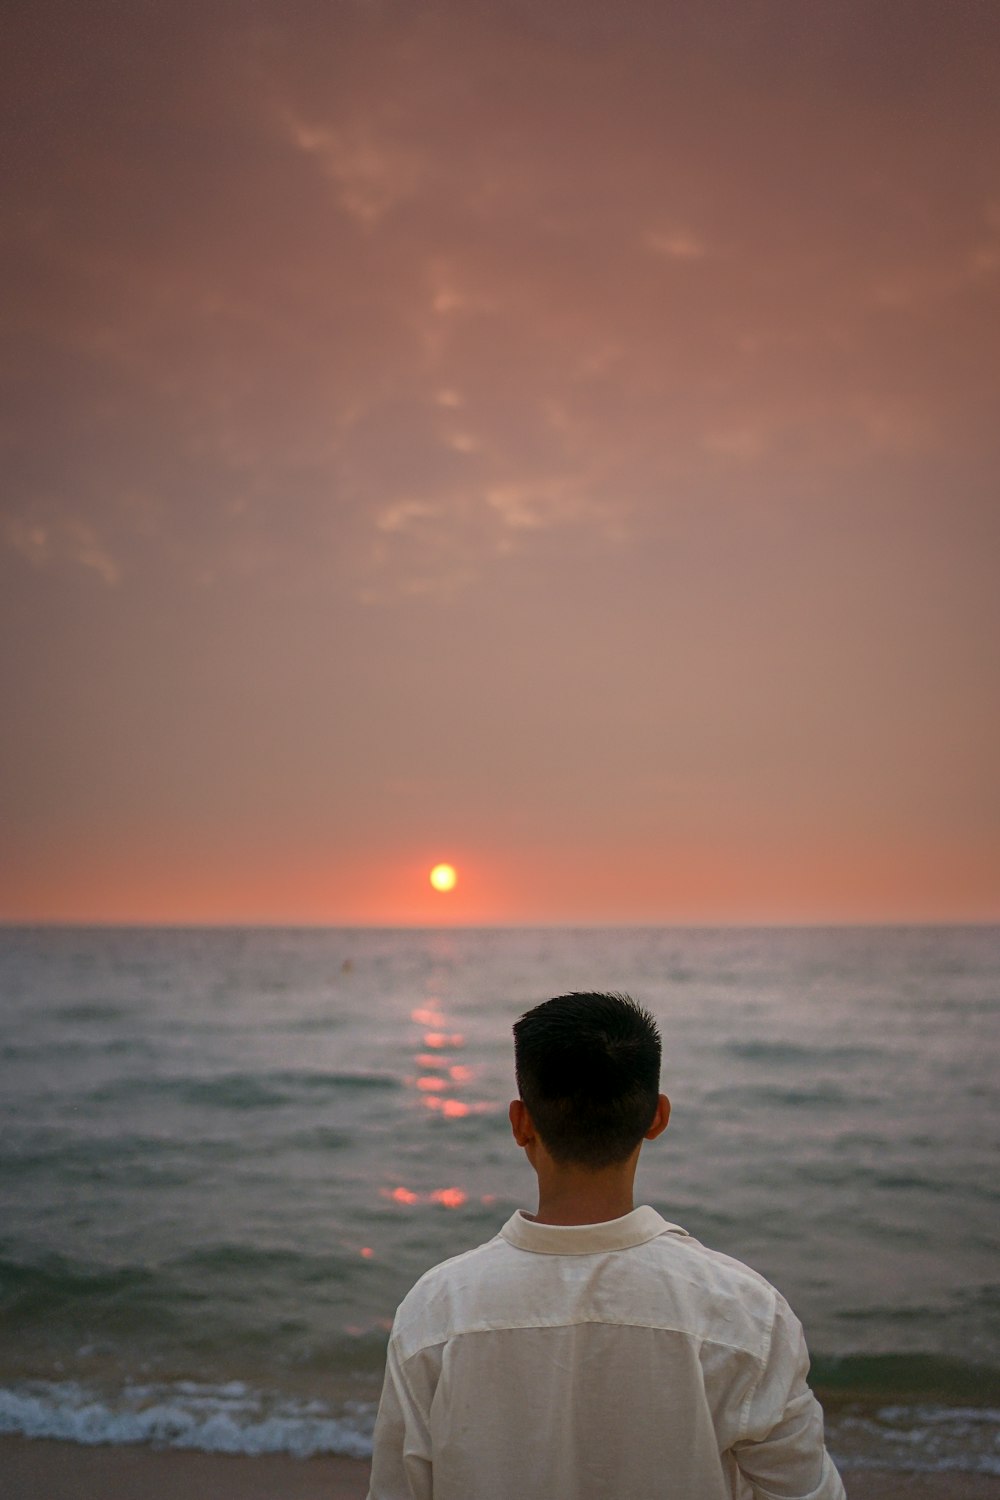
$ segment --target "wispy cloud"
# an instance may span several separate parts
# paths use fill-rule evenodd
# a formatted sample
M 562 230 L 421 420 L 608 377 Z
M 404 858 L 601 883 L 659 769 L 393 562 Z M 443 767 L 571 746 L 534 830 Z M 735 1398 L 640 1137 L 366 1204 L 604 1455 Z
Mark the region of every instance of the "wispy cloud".
M 671 260 L 680 261 L 697 261 L 705 259 L 709 252 L 703 240 L 697 235 L 685 229 L 649 230 L 642 239 L 646 249 L 655 255 Z
M 57 516 L 42 520 L 8 516 L 3 522 L 3 534 L 8 546 L 37 567 L 69 563 L 94 573 L 108 586 L 118 585 L 123 572 L 91 524 L 76 517 Z
M 373 228 L 394 208 L 417 193 L 424 171 L 421 155 L 412 149 L 386 139 L 369 126 L 357 121 L 343 128 L 312 124 L 288 116 L 285 123 L 288 138 L 299 150 L 316 160 L 323 173 L 334 185 L 338 199 L 346 213 L 364 227 Z

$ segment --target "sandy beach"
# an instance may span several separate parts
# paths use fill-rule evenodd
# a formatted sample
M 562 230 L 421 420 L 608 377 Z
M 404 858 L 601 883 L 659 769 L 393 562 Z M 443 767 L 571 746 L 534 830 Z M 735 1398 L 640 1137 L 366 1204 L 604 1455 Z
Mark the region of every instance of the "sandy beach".
M 333 1457 L 299 1460 L 283 1456 L 246 1457 L 137 1447 L 85 1447 L 69 1443 L 0 1438 L 0 1488 L 6 1500 L 365 1500 L 369 1467 L 362 1461 Z M 1000 1479 L 960 1474 L 930 1475 L 890 1473 L 882 1471 L 850 1471 L 845 1480 L 849 1500 L 996 1500 L 1000 1495 Z

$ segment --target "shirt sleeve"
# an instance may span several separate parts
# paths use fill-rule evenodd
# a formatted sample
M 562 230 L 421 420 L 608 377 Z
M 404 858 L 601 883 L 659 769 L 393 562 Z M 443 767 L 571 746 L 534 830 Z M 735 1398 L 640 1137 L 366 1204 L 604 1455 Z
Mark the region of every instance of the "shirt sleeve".
M 738 1467 L 750 1487 L 754 1500 L 845 1500 L 844 1486 L 825 1448 L 822 1409 L 807 1384 L 809 1361 L 802 1327 L 784 1299 L 779 1295 L 766 1364 L 748 1400 L 740 1439 L 732 1451 Z
M 368 1500 L 432 1500 L 433 1488 L 430 1433 L 426 1414 L 412 1392 L 394 1340 L 390 1337 L 383 1388 L 374 1431 L 372 1468 Z

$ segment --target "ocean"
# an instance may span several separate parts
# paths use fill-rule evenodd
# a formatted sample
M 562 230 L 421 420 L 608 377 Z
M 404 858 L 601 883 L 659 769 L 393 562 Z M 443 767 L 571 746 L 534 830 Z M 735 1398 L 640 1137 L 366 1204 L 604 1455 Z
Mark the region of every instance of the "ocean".
M 250 1453 L 368 1453 L 389 1325 L 397 1301 L 428 1265 L 489 1238 L 517 1206 L 534 1208 L 531 1172 L 510 1138 L 505 1109 L 513 1091 L 510 1025 L 525 1008 L 567 989 L 625 989 L 655 1012 L 664 1036 L 664 1086 L 675 1106 L 669 1131 L 644 1149 L 636 1194 L 703 1241 L 756 1267 L 785 1293 L 805 1325 L 833 1454 L 841 1465 L 1000 1473 L 1000 1302 L 997 1051 L 1000 998 L 1000 928 L 448 930 L 2 928 L 0 940 L 0 1431 L 86 1443 L 149 1443 Z

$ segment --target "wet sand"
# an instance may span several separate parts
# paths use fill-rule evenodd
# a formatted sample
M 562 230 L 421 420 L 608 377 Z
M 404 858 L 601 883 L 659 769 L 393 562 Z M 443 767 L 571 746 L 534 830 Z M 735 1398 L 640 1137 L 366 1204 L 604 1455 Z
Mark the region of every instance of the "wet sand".
M 331 1457 L 298 1460 L 281 1455 L 254 1458 L 141 1447 L 87 1447 L 61 1442 L 0 1438 L 0 1491 L 6 1500 L 365 1500 L 369 1466 L 361 1461 Z M 876 1471 L 848 1471 L 844 1479 L 849 1500 L 1000 1500 L 1000 1479 L 958 1474 L 914 1475 Z

